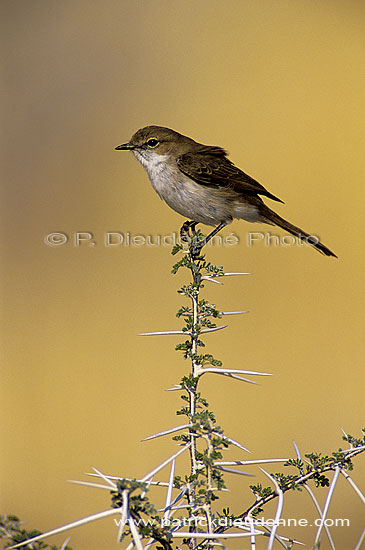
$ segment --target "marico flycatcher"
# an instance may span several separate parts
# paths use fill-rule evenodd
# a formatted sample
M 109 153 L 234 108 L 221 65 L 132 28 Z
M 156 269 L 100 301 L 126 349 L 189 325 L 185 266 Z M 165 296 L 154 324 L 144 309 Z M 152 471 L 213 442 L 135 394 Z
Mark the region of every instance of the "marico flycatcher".
M 337 256 L 317 239 L 280 217 L 263 202 L 260 195 L 267 197 L 275 201 L 283 202 L 264 188 L 261 184 L 235 166 L 227 157 L 227 152 L 221 147 L 203 145 L 173 130 L 158 126 L 147 126 L 137 131 L 127 143 L 117 146 L 116 150 L 130 150 L 146 170 L 153 187 L 159 196 L 174 210 L 191 221 L 184 224 L 185 228 L 200 223 L 216 227 L 205 240 L 205 243 L 226 225 L 232 222 L 234 218 L 243 219 L 250 222 L 258 222 L 279 226 L 293 235 L 312 245 L 323 254 L 336 257 Z

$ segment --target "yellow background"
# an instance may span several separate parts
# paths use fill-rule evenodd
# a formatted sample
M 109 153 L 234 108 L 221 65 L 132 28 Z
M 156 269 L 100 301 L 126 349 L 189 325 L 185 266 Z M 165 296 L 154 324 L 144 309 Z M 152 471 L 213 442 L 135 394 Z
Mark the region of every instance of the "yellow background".
M 238 449 L 227 451 L 230 459 L 294 456 L 293 438 L 303 452 L 330 452 L 342 444 L 340 427 L 358 436 L 363 423 L 363 370 L 364 176 L 364 3 L 352 0 L 312 1 L 102 1 L 2 0 L 1 13 L 5 97 L 3 117 L 5 129 L 1 150 L 5 160 L 3 214 L 4 346 L 1 389 L 2 425 L 2 513 L 18 513 L 28 526 L 45 530 L 109 507 L 109 493 L 65 483 L 66 479 L 80 479 L 93 466 L 113 475 L 142 476 L 177 447 L 169 438 L 143 443 L 140 438 L 181 423 L 174 411 L 181 405 L 177 393 L 162 391 L 179 380 L 189 367 L 173 349 L 179 338 L 138 338 L 137 332 L 180 328 L 174 312 L 185 301 L 175 293 L 187 275 L 171 276 L 170 247 L 103 246 L 105 231 L 157 236 L 176 232 L 183 220 L 159 200 L 133 155 L 113 150 L 143 125 L 156 124 L 171 127 L 201 142 L 228 148 L 232 160 L 287 203 L 275 206 L 278 213 L 316 235 L 339 255 L 339 260 L 323 257 L 308 246 L 278 247 L 246 244 L 246 232 L 265 230 L 283 236 L 282 230 L 235 221 L 222 235 L 237 234 L 240 246 L 209 248 L 209 259 L 232 271 L 250 271 L 252 276 L 227 279 L 224 286 L 206 285 L 205 296 L 224 310 L 249 309 L 250 315 L 229 318 L 229 329 L 206 338 L 207 349 L 223 360 L 226 367 L 256 369 L 274 373 L 257 387 L 219 377 L 205 378 L 201 386 L 226 433 L 254 451 L 250 458 Z M 361 502 L 341 478 L 328 516 L 351 518 L 351 528 L 332 530 L 340 548 L 353 548 L 361 532 Z M 114 548 L 117 531 L 111 519 L 72 532 L 71 544 L 75 550 Z M 253 501 L 246 488 L 253 480 L 226 475 L 233 492 L 222 500 L 236 513 Z M 305 493 L 288 496 L 286 516 L 314 519 L 313 506 Z M 68 234 L 70 242 L 57 248 L 45 245 L 44 236 L 57 230 Z M 92 232 L 96 245 L 72 245 L 76 231 Z M 295 530 L 299 539 L 310 544 L 313 528 Z M 353 478 L 360 482 L 365 460 L 359 458 Z M 322 504 L 326 493 L 323 489 L 317 493 Z

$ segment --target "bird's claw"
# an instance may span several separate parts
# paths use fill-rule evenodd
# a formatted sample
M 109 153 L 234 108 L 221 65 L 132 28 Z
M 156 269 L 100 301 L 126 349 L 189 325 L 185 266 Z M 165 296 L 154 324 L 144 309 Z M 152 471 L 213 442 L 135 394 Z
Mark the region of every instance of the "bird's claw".
M 188 221 L 185 221 L 180 229 L 180 237 L 181 241 L 189 243 L 193 242 L 192 241 L 195 230 L 195 226 L 197 225 L 197 222 L 195 222 L 187 220 Z
M 180 229 L 180 238 L 182 242 L 188 243 L 189 252 L 193 260 L 199 260 L 203 258 L 201 251 L 203 247 L 206 243 L 205 239 L 199 240 L 199 238 L 195 232 L 195 227 L 197 224 L 197 222 L 189 221 L 189 220 L 184 222 L 184 223 Z
M 180 229 L 180 238 L 182 242 L 190 242 L 191 239 L 190 234 L 191 222 L 187 221 L 186 220 Z

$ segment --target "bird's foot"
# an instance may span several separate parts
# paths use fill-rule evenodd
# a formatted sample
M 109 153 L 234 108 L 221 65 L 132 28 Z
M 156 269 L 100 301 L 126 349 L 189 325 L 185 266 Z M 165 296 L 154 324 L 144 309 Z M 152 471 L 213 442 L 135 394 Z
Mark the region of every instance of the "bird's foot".
M 198 222 L 191 221 L 187 220 L 189 221 L 185 221 L 180 230 L 180 241 L 188 243 L 189 252 L 192 259 L 197 260 L 202 259 L 201 251 L 203 247 L 206 243 L 206 240 L 202 234 L 198 231 L 196 233 L 195 228 Z
M 181 228 L 180 229 L 180 238 L 182 242 L 186 242 L 190 243 L 192 241 L 193 233 L 195 230 L 196 222 L 190 221 L 185 221 Z

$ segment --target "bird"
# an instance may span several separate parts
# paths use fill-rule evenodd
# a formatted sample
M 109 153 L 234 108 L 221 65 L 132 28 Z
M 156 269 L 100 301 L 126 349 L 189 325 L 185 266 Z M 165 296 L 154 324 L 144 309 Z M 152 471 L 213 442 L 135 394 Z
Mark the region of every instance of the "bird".
M 153 188 L 162 200 L 175 211 L 187 219 L 182 229 L 189 230 L 199 223 L 214 227 L 213 231 L 206 237 L 204 244 L 234 219 L 242 219 L 249 222 L 256 222 L 278 226 L 299 239 L 311 245 L 322 254 L 338 258 L 336 254 L 323 244 L 319 240 L 283 218 L 265 204 L 262 197 L 281 203 L 282 200 L 270 192 L 262 185 L 235 165 L 228 157 L 227 151 L 219 146 L 204 145 L 169 128 L 154 125 L 150 125 L 137 130 L 128 142 L 115 147 L 116 150 L 130 150 L 146 171 Z

